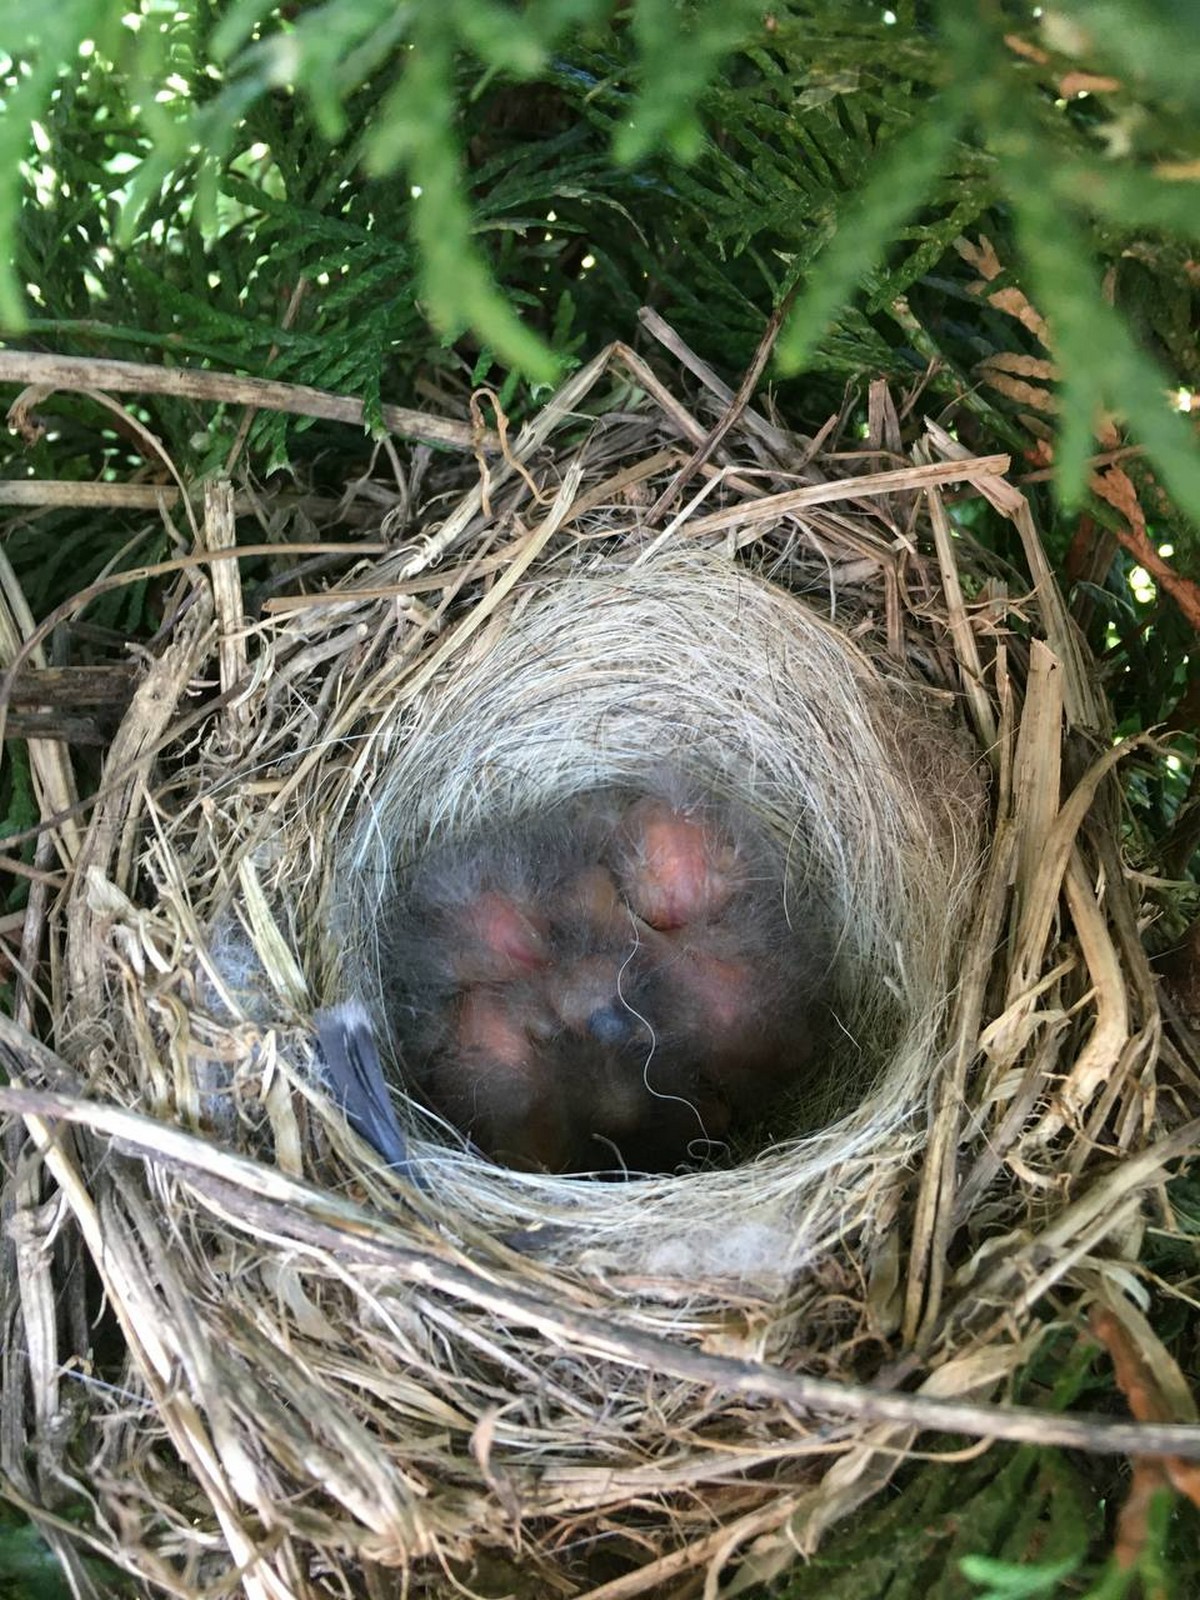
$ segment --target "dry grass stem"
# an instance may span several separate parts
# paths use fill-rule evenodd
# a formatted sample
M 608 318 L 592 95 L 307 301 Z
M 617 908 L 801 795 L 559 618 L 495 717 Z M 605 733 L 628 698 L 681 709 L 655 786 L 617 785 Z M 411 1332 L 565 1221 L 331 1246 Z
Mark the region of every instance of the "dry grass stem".
M 0 556 L 0 702 L 18 717 L 76 710 L 39 653 L 51 629 L 121 582 L 171 581 L 171 622 L 154 654 L 86 691 L 120 722 L 96 789 L 81 803 L 63 741 L 30 743 L 41 822 L 20 953 L 19 1020 L 0 1023 L 8 1160 L 4 1201 L 15 1294 L 6 1337 L 0 1468 L 88 1588 L 59 1512 L 63 1484 L 87 1483 L 93 1509 L 85 1534 L 152 1593 L 241 1592 L 267 1600 L 365 1592 L 551 1594 L 609 1600 L 676 1591 L 731 1596 L 775 1576 L 938 1435 L 1014 1439 L 1200 1460 L 1200 1432 L 1130 1297 L 1145 1202 L 1195 1135 L 1196 1064 L 1162 1042 L 1156 992 L 1137 937 L 1147 881 L 1127 876 L 1119 855 L 1119 762 L 1101 695 L 1004 455 L 974 457 L 933 421 L 905 455 L 917 398 L 871 389 L 867 433 L 839 451 L 842 420 L 802 439 L 733 392 L 650 311 L 644 328 L 692 377 L 676 391 L 643 355 L 610 345 L 517 430 L 486 393 L 457 421 L 384 408 L 389 429 L 460 453 L 381 452 L 346 501 L 253 493 L 222 480 L 177 496 L 197 527 L 178 559 L 110 576 L 36 623 Z M 384 1167 L 325 1093 L 313 1013 L 354 996 L 366 1004 L 392 1066 L 379 911 L 431 841 L 552 809 L 585 788 L 640 784 L 664 765 L 745 806 L 785 851 L 788 908 L 829 930 L 825 993 L 837 1026 L 769 1141 L 697 1170 L 606 1183 L 495 1167 L 397 1090 L 408 1173 Z M 1052 1290 L 1060 1322 L 1103 1303 L 1171 1407 L 1130 1424 L 1006 1404 Z M 25 384 L 18 422 L 51 390 L 172 395 L 361 422 L 358 403 L 282 384 L 1 351 L 0 378 Z M 969 496 L 1014 524 L 1032 582 L 975 549 L 954 511 Z M 168 495 L 131 483 L 88 503 L 94 516 L 165 507 Z M 117 1354 L 90 1351 L 88 1274 L 102 1284 Z M 58 486 L 43 483 L 22 504 L 63 504 Z M 146 459 L 164 459 L 151 429 L 138 425 Z M 358 541 L 366 506 L 385 528 Z

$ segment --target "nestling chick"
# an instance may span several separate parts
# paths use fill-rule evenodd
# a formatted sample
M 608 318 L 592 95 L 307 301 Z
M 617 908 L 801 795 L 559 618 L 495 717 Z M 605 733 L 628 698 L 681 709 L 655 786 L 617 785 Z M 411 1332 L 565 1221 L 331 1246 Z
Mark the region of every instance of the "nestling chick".
M 785 914 L 783 854 L 747 813 L 673 782 L 670 795 L 611 788 L 579 794 L 552 818 L 530 819 L 429 852 L 411 874 L 382 931 L 390 1019 L 400 1060 L 431 1105 L 494 1159 L 519 1168 L 555 1172 L 666 1171 L 707 1157 L 737 1126 L 752 1122 L 809 1062 L 822 955 L 810 923 L 799 933 Z

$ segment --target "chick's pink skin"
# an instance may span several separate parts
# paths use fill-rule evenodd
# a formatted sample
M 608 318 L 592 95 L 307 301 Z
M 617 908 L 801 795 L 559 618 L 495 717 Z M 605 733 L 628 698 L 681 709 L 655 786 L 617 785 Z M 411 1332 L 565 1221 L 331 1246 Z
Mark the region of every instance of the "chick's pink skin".
M 799 1073 L 810 1059 L 812 1044 L 808 1030 L 797 1016 L 781 1017 L 776 999 L 753 960 L 730 953 L 727 942 L 716 938 L 709 947 L 693 939 L 670 966 L 668 977 L 673 1004 L 686 1019 L 696 1038 L 702 1041 L 710 1077 L 735 1102 L 753 1111 L 752 1097 L 764 1094 L 770 1096 Z
M 611 1004 L 618 992 L 618 962 L 605 954 L 585 958 L 554 970 L 547 978 L 547 993 L 554 1014 L 568 1030 L 580 1034 L 586 1032 L 589 1019 L 594 1012 Z
M 616 879 L 611 871 L 599 864 L 590 864 L 566 880 L 559 897 L 559 915 L 562 923 L 595 940 L 614 939 L 628 939 L 632 931 L 632 922 L 629 909 L 622 900 Z
M 503 982 L 526 976 L 545 966 L 550 959 L 545 919 L 513 897 L 497 891 L 485 891 L 467 903 L 456 920 L 453 965 L 455 977 L 464 984 Z
M 744 927 L 748 866 L 727 826 L 659 797 L 646 795 L 585 816 L 576 851 L 565 851 L 560 877 L 534 867 L 543 885 L 536 898 L 522 889 L 485 889 L 455 907 L 443 925 L 455 995 L 429 1085 L 432 1102 L 492 1158 L 523 1170 L 563 1172 L 613 1164 L 614 1155 L 652 1170 L 669 1170 L 697 1142 L 719 1140 L 802 1067 L 809 1049 L 794 1042 L 763 968 L 775 955 Z
M 714 1049 L 724 1050 L 751 1036 L 756 1028 L 757 1006 L 752 971 L 745 961 L 721 957 L 693 944 L 671 966 L 671 979 L 678 986 L 681 1003 L 690 1009 L 699 1033 L 708 1037 Z
M 648 925 L 661 931 L 674 931 L 696 921 L 708 921 L 724 912 L 735 890 L 736 850 L 720 831 L 669 806 L 665 801 L 648 797 L 635 802 L 623 818 L 618 878 L 629 907 Z
M 533 1068 L 531 1043 L 519 1007 L 513 1003 L 513 996 L 482 987 L 466 989 L 461 1001 L 456 1038 L 457 1053 L 462 1063 L 483 1071 L 497 1069 L 520 1076 L 532 1074 Z
M 492 1158 L 521 1170 L 561 1171 L 569 1159 L 570 1133 L 563 1093 L 529 1033 L 530 1013 L 538 1008 L 526 985 L 516 984 L 502 988 L 473 987 L 464 991 L 459 1006 L 453 1049 L 441 1058 L 433 1073 L 431 1095 L 439 1110 L 464 1131 Z

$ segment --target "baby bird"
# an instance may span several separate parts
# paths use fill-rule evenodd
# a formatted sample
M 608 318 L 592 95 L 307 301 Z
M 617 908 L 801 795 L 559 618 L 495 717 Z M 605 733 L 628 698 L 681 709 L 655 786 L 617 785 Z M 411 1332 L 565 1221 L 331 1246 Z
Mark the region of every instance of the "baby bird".
M 822 958 L 810 918 L 802 935 L 785 914 L 783 852 L 746 812 L 674 780 L 656 793 L 606 787 L 580 794 L 551 817 L 519 819 L 484 835 L 431 850 L 409 875 L 382 928 L 389 1016 L 399 1059 L 432 1106 L 494 1160 L 522 1169 L 552 1172 L 670 1171 L 702 1161 L 795 1081 L 810 1059 Z

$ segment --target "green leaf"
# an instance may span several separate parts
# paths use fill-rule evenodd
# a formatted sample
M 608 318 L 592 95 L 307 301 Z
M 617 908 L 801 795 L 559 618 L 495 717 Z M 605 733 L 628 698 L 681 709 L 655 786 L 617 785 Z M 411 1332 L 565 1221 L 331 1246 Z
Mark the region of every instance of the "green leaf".
M 1146 87 L 1194 106 L 1200 102 L 1200 9 L 1190 0 L 1057 0 L 1043 23 L 1044 35 L 1052 47 L 1076 58 L 1110 64 L 1144 93 Z
M 776 349 L 776 364 L 783 374 L 799 372 L 838 310 L 878 263 L 902 224 L 921 204 L 947 162 L 962 123 L 962 108 L 950 99 L 926 107 L 920 121 L 883 154 L 865 188 L 848 205 L 832 237 L 815 264 L 804 293 L 786 321 Z
M 464 193 L 461 156 L 453 131 L 452 53 L 446 38 L 431 26 L 422 26 L 401 82 L 391 95 L 375 134 L 367 145 L 371 169 L 382 173 L 404 158 L 414 187 L 413 228 L 421 260 L 421 292 L 429 319 L 448 337 L 454 337 L 469 326 L 507 362 L 536 382 L 554 381 L 559 364 L 543 341 L 526 328 L 498 288 L 473 239 L 471 211 Z
M 275 9 L 278 0 L 235 0 L 217 22 L 210 37 L 209 46 L 214 60 L 220 62 L 226 60 L 251 37 L 257 25 Z
M 546 41 L 541 31 L 526 14 L 496 0 L 455 0 L 450 9 L 461 38 L 492 68 L 510 72 L 520 77 L 530 77 L 541 68 L 546 58 Z
M 1193 179 L 1173 181 L 1156 176 L 1142 167 L 1095 162 L 1069 161 L 1051 169 L 1049 176 L 1054 194 L 1076 207 L 1094 213 L 1126 234 L 1146 229 L 1172 231 L 1185 238 L 1200 239 L 1200 182 Z
M 676 0 L 635 0 L 632 26 L 639 49 L 639 69 L 643 84 L 628 120 L 618 128 L 613 142 L 616 161 L 633 166 L 663 144 L 681 161 L 695 160 L 703 145 L 703 132 L 696 110 L 697 97 L 712 76 L 721 59 L 750 36 L 752 28 L 761 31 L 762 6 L 759 0 L 710 0 L 696 7 L 689 26 L 683 26 L 682 9 Z
M 23 68 L 23 75 L 11 74 L 0 117 L 0 241 L 4 241 L 0 258 L 0 324 L 16 330 L 25 326 L 26 306 L 23 288 L 15 271 L 10 242 L 16 234 L 21 204 L 22 166 L 32 153 L 32 123 L 41 118 L 61 67 L 78 62 L 81 42 L 111 33 L 112 15 L 104 0 L 59 0 L 52 6 L 38 8 L 32 21 L 29 7 L 13 0 L 0 5 L 0 51 Z
M 1036 1597 L 1052 1594 L 1062 1580 L 1076 1571 L 1080 1564 L 1079 1557 L 1069 1557 L 1061 1561 L 1031 1565 L 1018 1565 L 981 1555 L 970 1555 L 960 1559 L 959 1568 L 970 1582 L 989 1586 L 979 1600 L 1031 1600 Z
M 1190 428 L 1169 403 L 1170 380 L 1135 343 L 1126 320 L 1106 301 L 1079 223 L 1043 187 L 1032 163 L 1009 174 L 1021 248 L 1028 265 L 1033 298 L 1048 317 L 1061 372 L 1062 429 L 1056 452 L 1057 484 L 1067 506 L 1079 504 L 1086 484 L 1088 458 L 1094 447 L 1094 426 L 1098 409 L 1104 405 L 1127 418 L 1131 430 L 1146 447 L 1170 492 L 1194 518 L 1200 518 L 1200 462 Z

